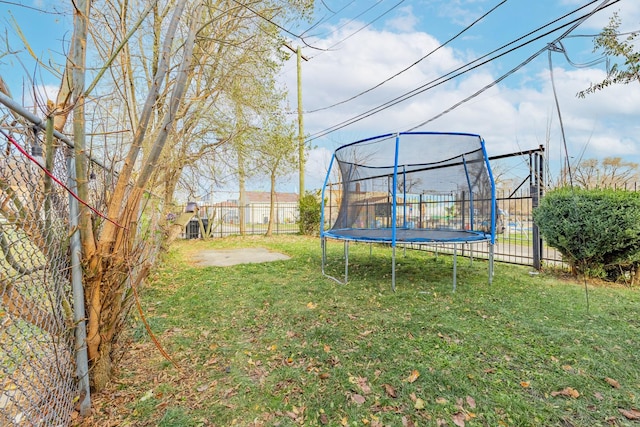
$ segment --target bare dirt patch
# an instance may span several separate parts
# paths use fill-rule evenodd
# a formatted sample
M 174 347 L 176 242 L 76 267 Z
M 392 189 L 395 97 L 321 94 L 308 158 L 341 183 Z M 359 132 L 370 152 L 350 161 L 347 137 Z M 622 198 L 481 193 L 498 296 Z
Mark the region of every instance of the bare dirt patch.
M 249 263 L 259 263 L 290 259 L 290 257 L 281 253 L 270 251 L 264 248 L 255 248 L 203 250 L 198 252 L 193 255 L 192 261 L 195 265 L 204 267 L 209 266 L 223 267 Z

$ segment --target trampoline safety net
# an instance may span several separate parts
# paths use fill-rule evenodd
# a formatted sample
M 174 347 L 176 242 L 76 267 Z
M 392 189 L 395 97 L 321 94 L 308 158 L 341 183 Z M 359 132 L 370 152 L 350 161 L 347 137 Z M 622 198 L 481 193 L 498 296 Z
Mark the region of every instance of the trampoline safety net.
M 325 237 L 349 240 L 399 242 L 447 242 L 487 240 L 493 244 L 495 239 L 495 189 L 483 140 L 479 135 L 462 133 L 408 132 L 382 135 L 345 145 L 336 150 L 326 177 L 322 196 L 323 202 L 321 235 Z M 329 201 L 329 206 L 324 206 L 325 200 Z

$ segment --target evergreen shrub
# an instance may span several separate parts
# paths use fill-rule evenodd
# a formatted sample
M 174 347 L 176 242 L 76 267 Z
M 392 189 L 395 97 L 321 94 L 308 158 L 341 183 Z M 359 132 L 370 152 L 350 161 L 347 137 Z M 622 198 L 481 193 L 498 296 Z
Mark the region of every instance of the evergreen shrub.
M 540 206 L 534 210 L 533 217 L 548 245 L 557 249 L 570 264 L 576 273 L 584 274 L 588 276 L 610 280 L 624 280 L 633 284 L 639 272 L 640 260 L 640 193 L 609 189 L 580 189 L 562 188 L 548 192 L 541 201 Z
M 304 235 L 317 235 L 319 234 L 321 215 L 321 201 L 319 192 L 308 192 L 300 199 L 299 204 L 300 219 L 299 224 L 300 233 Z

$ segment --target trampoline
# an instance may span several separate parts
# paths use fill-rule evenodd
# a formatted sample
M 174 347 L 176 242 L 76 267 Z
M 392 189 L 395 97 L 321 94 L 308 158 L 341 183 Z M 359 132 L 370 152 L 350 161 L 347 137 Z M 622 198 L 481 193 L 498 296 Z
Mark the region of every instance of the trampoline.
M 396 247 L 412 244 L 425 245 L 449 244 L 453 246 L 453 291 L 457 283 L 457 251 L 460 244 L 488 243 L 489 249 L 489 283 L 493 276 L 493 247 L 495 243 L 496 223 L 495 186 L 483 139 L 479 135 L 467 133 L 419 132 L 405 132 L 377 136 L 344 145 L 335 150 L 323 185 L 320 234 L 322 251 L 322 274 L 340 283 L 348 283 L 348 257 L 349 241 L 390 244 L 392 248 L 392 290 L 396 288 Z M 342 280 L 326 274 L 325 267 L 327 261 L 326 248 L 327 238 L 344 241 L 345 272 Z

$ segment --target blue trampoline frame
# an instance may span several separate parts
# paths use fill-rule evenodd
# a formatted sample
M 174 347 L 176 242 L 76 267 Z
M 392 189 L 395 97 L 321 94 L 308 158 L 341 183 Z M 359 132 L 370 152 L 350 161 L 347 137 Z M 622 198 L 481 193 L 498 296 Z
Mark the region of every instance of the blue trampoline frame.
M 387 134 L 361 140 L 339 147 L 332 156 L 321 194 L 321 209 L 320 232 L 322 255 L 322 274 L 341 284 L 346 284 L 348 280 L 348 254 L 349 242 L 361 242 L 390 244 L 392 248 L 392 290 L 395 291 L 396 283 L 396 270 L 395 253 L 397 245 L 416 244 L 453 244 L 453 291 L 455 292 L 457 284 L 457 244 L 470 244 L 484 242 L 489 242 L 489 283 L 492 283 L 494 272 L 494 249 L 496 229 L 496 193 L 494 180 L 486 151 L 484 139 L 477 134 L 442 132 L 402 132 L 394 134 Z M 491 222 L 489 232 L 472 230 L 460 230 L 437 228 L 414 228 L 405 226 L 397 227 L 397 202 L 398 156 L 400 139 L 402 135 L 458 135 L 479 138 L 484 160 L 491 186 Z M 325 190 L 328 186 L 330 175 L 337 152 L 341 149 L 356 144 L 392 136 L 395 135 L 395 156 L 394 160 L 392 206 L 391 212 L 392 218 L 392 227 L 371 229 L 349 228 L 324 230 L 325 218 Z M 345 267 L 344 280 L 340 280 L 325 273 L 326 255 L 326 239 L 344 240 L 344 251 Z M 466 172 L 467 165 L 463 157 L 462 161 Z M 474 210 L 472 205 L 471 210 L 471 216 Z M 467 173 L 467 181 L 471 184 Z

